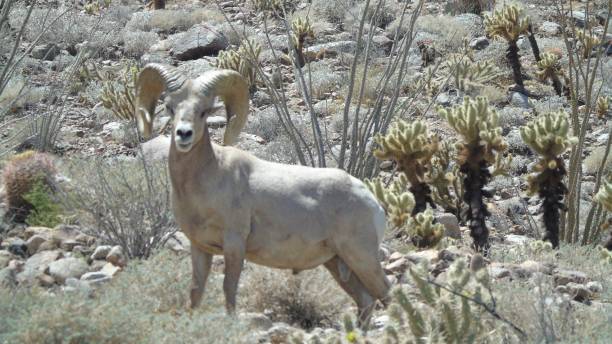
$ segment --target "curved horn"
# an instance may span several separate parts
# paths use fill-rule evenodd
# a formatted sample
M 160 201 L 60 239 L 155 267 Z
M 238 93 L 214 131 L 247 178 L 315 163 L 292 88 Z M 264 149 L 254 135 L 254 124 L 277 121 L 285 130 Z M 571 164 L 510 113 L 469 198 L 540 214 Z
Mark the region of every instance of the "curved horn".
M 235 142 L 240 132 L 246 123 L 249 106 L 249 89 L 248 85 L 240 73 L 230 70 L 213 70 L 205 73 L 196 80 L 198 90 L 204 95 L 213 97 L 218 96 L 222 99 L 225 105 L 228 124 L 225 130 L 223 141 L 224 145 L 230 145 Z
M 135 116 L 137 120 L 139 130 L 145 139 L 151 137 L 153 120 L 155 115 L 155 108 L 159 98 L 164 91 L 173 92 L 181 88 L 187 79 L 183 76 L 173 67 L 154 63 L 150 63 L 145 66 L 139 74 L 136 89 Z

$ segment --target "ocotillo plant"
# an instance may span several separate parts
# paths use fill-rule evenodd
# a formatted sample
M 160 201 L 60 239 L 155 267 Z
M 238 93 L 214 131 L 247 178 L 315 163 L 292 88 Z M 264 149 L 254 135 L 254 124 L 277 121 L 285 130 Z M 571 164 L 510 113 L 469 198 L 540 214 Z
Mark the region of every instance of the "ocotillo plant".
M 433 154 L 437 151 L 438 141 L 434 135 L 430 134 L 424 122 L 419 120 L 410 123 L 400 120 L 392 125 L 388 132 L 385 136 L 379 134 L 374 139 L 379 146 L 373 153 L 375 157 L 381 160 L 393 160 L 397 165 L 399 170 L 405 174 L 410 184 L 409 190 L 414 196 L 415 200 L 415 204 L 412 215 L 422 212 L 427 208 L 427 204 L 436 207 L 431 197 L 431 191 L 425 178 L 426 174 L 430 169 Z
M 565 111 L 546 113 L 520 129 L 522 138 L 534 151 L 540 155 L 540 159 L 533 169 L 534 173 L 528 177 L 529 193 L 533 194 L 537 193 L 542 200 L 543 220 L 546 231 L 543 239 L 549 241 L 556 249 L 559 245 L 559 236 L 560 210 L 564 208 L 563 199 L 567 189 L 563 182 L 566 171 L 564 162 L 561 156 L 564 152 L 577 142 L 577 138 L 573 137 L 569 134 L 569 122 Z
M 608 212 L 612 212 L 612 182 L 605 182 L 600 188 L 595 196 L 595 200 L 599 202 L 604 208 Z M 612 230 L 609 234 L 605 240 L 603 245 L 607 250 L 612 251 Z M 609 217 L 606 222 L 603 223 L 601 229 L 608 229 L 608 230 L 612 228 L 612 217 Z
M 537 64 L 538 70 L 536 74 L 540 80 L 544 81 L 548 79 L 551 80 L 556 93 L 560 96 L 563 94 L 563 88 L 559 76 L 563 74 L 561 69 L 561 65 L 559 61 L 559 56 L 555 54 L 551 53 L 544 53 L 540 60 Z
M 529 24 L 528 19 L 524 17 L 522 9 L 515 5 L 506 6 L 500 10 L 494 12 L 493 15 L 485 15 L 484 21 L 487 34 L 494 38 L 504 38 L 508 43 L 508 47 L 506 57 L 511 65 L 513 72 L 514 81 L 521 91 L 525 91 L 521 73 L 521 66 L 518 53 L 519 49 L 517 43 L 519 36 L 528 32 Z
M 456 144 L 458 155 L 458 163 L 463 176 L 464 194 L 463 199 L 468 209 L 466 216 L 468 221 L 475 249 L 487 253 L 489 245 L 488 240 L 489 232 L 485 222 L 486 217 L 490 215 L 484 202 L 483 198 L 493 196 L 484 188 L 492 176 L 488 166 L 496 165 L 501 159 L 501 155 L 508 148 L 501 135 L 502 130 L 498 123 L 498 115 L 496 111 L 489 108 L 487 97 L 479 97 L 474 100 L 466 97 L 462 105 L 450 109 L 438 108 L 438 112 L 463 139 Z

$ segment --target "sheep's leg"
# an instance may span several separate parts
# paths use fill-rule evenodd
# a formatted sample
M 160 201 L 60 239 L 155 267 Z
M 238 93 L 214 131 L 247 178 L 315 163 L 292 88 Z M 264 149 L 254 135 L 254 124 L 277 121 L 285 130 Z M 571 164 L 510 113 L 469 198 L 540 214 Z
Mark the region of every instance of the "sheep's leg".
M 212 261 L 212 255 L 196 248 L 194 244 L 191 245 L 192 273 L 192 283 L 190 295 L 191 304 L 191 308 L 197 307 L 200 303 L 211 267 Z
M 369 322 L 371 315 L 375 305 L 375 300 L 369 293 L 365 287 L 354 273 L 349 274 L 348 278 L 343 278 L 343 274 L 340 268 L 341 265 L 347 266 L 338 256 L 336 256 L 324 264 L 324 265 L 342 288 L 356 302 L 358 309 L 358 326 L 362 328 L 366 327 Z
M 223 284 L 223 288 L 226 300 L 226 310 L 228 314 L 235 314 L 236 298 L 238 284 L 243 265 L 245 254 L 245 241 L 238 233 L 225 232 L 224 237 L 223 249 L 225 268 L 225 274 Z
M 387 298 L 390 287 L 390 283 L 383 271 L 377 256 L 378 249 L 372 248 L 364 248 L 356 246 L 345 247 L 339 250 L 339 255 L 363 284 L 371 295 L 380 300 L 386 305 L 388 301 Z

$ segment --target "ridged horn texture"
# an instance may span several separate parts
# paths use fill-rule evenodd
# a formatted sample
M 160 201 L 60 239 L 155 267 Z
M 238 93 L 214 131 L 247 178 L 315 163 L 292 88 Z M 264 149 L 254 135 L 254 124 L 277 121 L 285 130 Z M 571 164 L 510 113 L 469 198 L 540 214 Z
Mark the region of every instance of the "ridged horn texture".
M 155 109 L 158 100 L 164 91 L 171 93 L 180 89 L 185 83 L 188 80 L 173 67 L 154 63 L 150 63 L 143 68 L 139 75 L 136 88 L 136 99 L 135 112 L 139 130 L 144 138 L 150 138 L 152 133 L 152 126 L 155 113 Z
M 240 132 L 246 123 L 249 109 L 249 88 L 247 83 L 240 73 L 232 70 L 213 70 L 205 73 L 194 81 L 194 87 L 205 96 L 210 97 L 219 96 L 225 104 L 228 123 L 226 127 L 223 140 L 224 145 L 230 145 L 235 142 Z

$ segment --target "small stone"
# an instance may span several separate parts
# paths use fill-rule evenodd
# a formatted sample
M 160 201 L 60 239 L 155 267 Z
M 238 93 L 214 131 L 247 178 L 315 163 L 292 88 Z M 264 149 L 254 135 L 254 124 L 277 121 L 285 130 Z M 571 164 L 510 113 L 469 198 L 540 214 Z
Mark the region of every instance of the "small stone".
M 120 247 L 122 246 L 113 246 L 106 258 L 106 260 L 116 266 L 123 267 L 125 266 L 127 262 L 122 248 Z
M 103 245 L 96 247 L 96 248 L 90 257 L 91 260 L 101 260 L 106 259 L 112 248 L 110 245 Z
M 60 52 L 60 50 L 55 44 L 49 43 L 47 44 L 39 45 L 33 48 L 32 53 L 31 51 L 31 56 L 36 59 L 42 59 L 46 61 L 53 61 Z
M 432 249 L 428 249 L 430 250 L 425 250 L 416 252 L 412 252 L 408 253 L 405 257 L 410 261 L 416 264 L 417 264 L 423 261 L 427 261 L 430 265 L 438 261 L 438 257 L 439 253 L 438 250 Z
M 565 291 L 564 293 L 570 294 L 575 301 L 581 302 L 589 300 L 592 296 L 591 292 L 585 285 L 571 282 L 566 285 L 559 287 L 565 287 L 565 289 L 560 289 Z
M 389 259 L 389 262 L 394 262 L 398 260 L 403 258 L 404 256 L 405 255 L 399 252 L 395 252 L 391 254 L 388 259 Z
M 79 278 L 86 273 L 89 267 L 84 259 L 72 257 L 67 258 L 63 258 L 53 262 L 49 264 L 49 275 L 55 278 L 56 281 L 63 284 L 66 279 L 70 277 Z
M 35 254 L 39 249 L 39 248 L 42 244 L 48 240 L 48 237 L 44 237 L 41 235 L 37 234 L 29 238 L 26 243 L 27 247 L 28 254 L 31 255 Z
M 527 260 L 520 264 L 520 267 L 530 272 L 531 273 L 537 273 L 535 272 L 543 273 L 549 275 L 553 272 L 553 267 L 542 263 L 531 260 Z
M 438 222 L 444 225 L 445 229 L 445 236 L 450 237 L 456 239 L 461 239 L 461 232 L 459 222 L 457 218 L 454 214 L 450 213 L 443 213 L 435 217 Z
M 229 43 L 226 37 L 214 30 L 212 30 L 204 24 L 196 24 L 187 31 L 174 34 L 168 37 L 168 43 L 170 47 L 171 54 L 177 59 L 183 61 L 200 59 L 205 56 L 216 56 L 218 52 L 227 48 Z
M 384 269 L 387 272 L 396 273 L 400 273 L 406 270 L 406 269 L 408 265 L 408 260 L 405 258 L 401 258 L 391 263 L 386 265 Z
M 42 274 L 37 276 L 37 280 L 40 286 L 42 287 L 49 288 L 55 285 L 55 280 L 53 277 L 46 274 Z
M 477 37 L 471 40 L 469 44 L 470 48 L 477 50 L 482 50 L 489 46 L 489 40 L 484 36 L 480 36 L 482 37 Z
M 19 238 L 11 238 L 10 240 L 9 238 L 9 243 L 7 248 L 9 252 L 15 255 L 22 257 L 27 257 L 28 248 L 27 247 L 26 242 Z
M 65 240 L 60 244 L 60 248 L 65 251 L 72 252 L 75 247 L 80 245 L 81 243 L 75 240 Z
M 561 33 L 561 27 L 558 23 L 548 21 L 544 21 L 540 27 L 540 31 L 544 32 L 550 35 L 556 35 L 560 33 Z
M 507 268 L 504 266 L 497 263 L 493 263 L 489 268 L 489 274 L 492 278 L 499 279 L 512 276 L 511 275 L 511 271 Z
M 526 109 L 530 108 L 529 99 L 527 96 L 519 92 L 511 92 L 511 95 L 510 104 L 514 106 Z
M 30 227 L 26 228 L 23 233 L 26 240 L 35 235 L 40 235 L 44 237 L 49 237 L 52 230 L 51 228 L 34 226 Z
M 271 328 L 267 331 L 267 335 L 269 339 L 271 344 L 284 344 L 289 342 L 289 336 L 292 331 L 292 327 L 286 324 L 282 323 L 277 323 Z
M 268 330 L 273 327 L 273 323 L 266 315 L 259 313 L 245 313 L 240 315 L 240 318 L 247 323 L 247 327 L 253 330 Z

